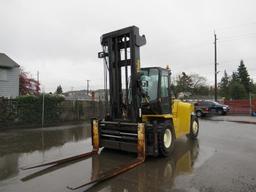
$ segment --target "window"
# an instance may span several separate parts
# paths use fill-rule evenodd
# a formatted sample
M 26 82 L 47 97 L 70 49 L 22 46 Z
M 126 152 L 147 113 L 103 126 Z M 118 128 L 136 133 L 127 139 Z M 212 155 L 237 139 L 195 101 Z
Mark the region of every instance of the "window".
M 7 70 L 5 69 L 1 69 L 0 67 L 0 81 L 7 81 Z
M 141 76 L 142 83 L 143 81 L 145 85 L 146 86 L 142 85 L 142 89 L 143 89 L 146 94 L 147 92 L 147 94 L 149 101 L 152 101 L 157 99 L 158 81 L 159 75 L 159 71 L 156 69 L 144 69 L 140 72 L 142 72 L 142 78 Z
M 168 97 L 168 76 L 164 75 L 161 77 L 161 97 Z

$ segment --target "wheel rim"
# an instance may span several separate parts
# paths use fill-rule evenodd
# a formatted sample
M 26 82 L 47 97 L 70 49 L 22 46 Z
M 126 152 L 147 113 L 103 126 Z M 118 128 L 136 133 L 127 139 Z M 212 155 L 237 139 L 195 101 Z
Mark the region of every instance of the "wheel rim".
M 172 134 L 170 129 L 166 129 L 164 135 L 164 146 L 167 148 L 169 148 L 172 142 Z
M 192 130 L 193 130 L 193 134 L 196 134 L 198 131 L 198 123 L 195 121 L 193 121 Z
M 197 111 L 197 116 L 200 117 L 201 117 L 202 113 L 199 111 Z

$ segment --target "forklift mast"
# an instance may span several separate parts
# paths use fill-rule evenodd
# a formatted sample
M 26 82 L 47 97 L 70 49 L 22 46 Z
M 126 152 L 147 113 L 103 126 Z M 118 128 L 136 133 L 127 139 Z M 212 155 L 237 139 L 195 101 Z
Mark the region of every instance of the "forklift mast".
M 146 39 L 144 35 L 140 36 L 139 32 L 139 28 L 135 26 L 131 26 L 126 28 L 105 34 L 101 36 L 101 43 L 103 51 L 98 53 L 98 57 L 104 59 L 104 65 L 105 71 L 104 73 L 106 110 L 105 119 L 112 121 L 118 121 L 141 122 L 141 102 L 139 82 L 140 66 L 140 46 L 146 45 Z

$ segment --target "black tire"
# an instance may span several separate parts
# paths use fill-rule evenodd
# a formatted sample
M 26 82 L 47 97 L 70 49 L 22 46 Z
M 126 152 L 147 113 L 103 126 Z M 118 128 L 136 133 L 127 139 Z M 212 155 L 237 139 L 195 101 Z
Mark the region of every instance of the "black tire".
M 197 112 L 196 110 L 196 116 L 198 117 L 202 117 L 203 115 L 202 111 L 198 110 Z
M 220 109 L 216 112 L 220 115 L 223 115 L 224 113 L 225 112 L 221 109 Z
M 161 128 L 159 133 L 158 134 L 158 142 L 159 152 L 162 156 L 166 157 L 170 155 L 174 149 L 175 139 L 175 134 L 172 127 L 170 126 L 166 126 L 166 125 Z
M 197 139 L 199 132 L 199 125 L 198 118 L 194 116 L 191 117 L 190 132 L 187 136 L 191 139 Z M 196 128 L 194 127 L 197 126 Z

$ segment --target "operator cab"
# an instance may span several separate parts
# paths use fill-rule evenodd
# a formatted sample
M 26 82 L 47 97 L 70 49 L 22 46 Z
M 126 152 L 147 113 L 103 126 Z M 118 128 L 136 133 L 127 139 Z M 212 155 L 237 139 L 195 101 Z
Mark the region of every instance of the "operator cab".
M 171 104 L 170 83 L 170 77 L 171 73 L 170 70 L 162 68 L 156 67 L 150 67 L 148 68 L 142 68 L 141 71 L 141 81 L 142 103 L 142 114 L 146 115 L 151 114 L 170 114 L 171 110 Z

